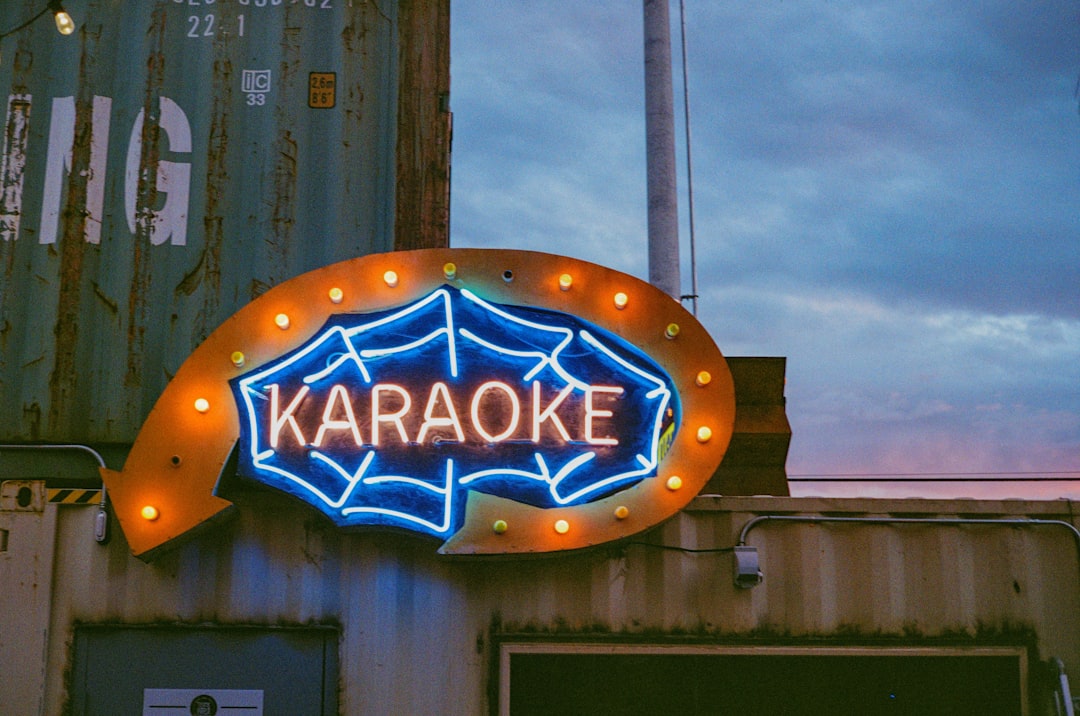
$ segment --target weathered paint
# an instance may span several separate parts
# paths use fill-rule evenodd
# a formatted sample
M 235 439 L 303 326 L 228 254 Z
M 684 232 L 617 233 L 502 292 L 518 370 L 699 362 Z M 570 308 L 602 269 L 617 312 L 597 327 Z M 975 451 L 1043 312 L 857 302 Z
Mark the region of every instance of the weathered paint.
M 64 669 L 70 662 L 73 624 L 332 624 L 340 627 L 341 714 L 487 713 L 500 642 L 719 643 L 730 645 L 936 646 L 946 645 L 1031 647 L 1032 668 L 1050 657 L 1061 657 L 1074 680 L 1080 669 L 1080 575 L 1076 540 L 1066 528 L 1051 525 L 767 524 L 752 530 L 746 542 L 758 548 L 765 581 L 753 590 L 733 586 L 731 547 L 748 521 L 759 514 L 958 517 L 1068 521 L 1076 506 L 1068 502 L 883 500 L 831 500 L 808 498 L 697 498 L 685 512 L 634 542 L 542 559 L 441 561 L 427 541 L 381 533 L 343 533 L 284 497 L 253 491 L 237 496 L 239 518 L 213 534 L 205 534 L 150 565 L 131 557 L 121 535 L 104 549 L 92 540 L 93 508 L 47 505 L 36 519 L 55 524 L 56 543 L 22 524 L 33 516 L 4 512 L 12 553 L 31 540 L 44 566 L 38 598 L 47 602 L 48 637 L 42 683 L 46 713 L 60 713 L 65 700 Z M 0 660 L 7 662 L 42 634 L 39 626 L 16 631 L 8 619 L 0 630 Z M 22 554 L 18 563 L 0 558 L 0 579 L 30 572 L 33 554 Z M 13 614 L 19 596 L 0 590 L 0 608 Z
M 595 264 L 538 252 L 473 249 L 433 249 L 372 255 L 327 266 L 284 283 L 237 312 L 189 356 L 148 417 L 121 472 L 102 470 L 115 512 L 135 553 L 147 557 L 170 541 L 228 508 L 228 503 L 213 488 L 240 434 L 240 417 L 228 383 L 243 373 L 229 356 L 242 350 L 245 372 L 266 364 L 306 344 L 336 313 L 359 314 L 402 306 L 445 286 L 470 291 L 493 304 L 544 309 L 575 316 L 632 344 L 661 366 L 677 389 L 681 425 L 656 467 L 658 476 L 594 502 L 565 507 L 565 511 L 541 510 L 477 492 L 469 493 L 467 524 L 448 537 L 444 550 L 455 553 L 529 552 L 577 548 L 640 531 L 670 516 L 699 492 L 721 462 L 735 423 L 735 390 L 724 358 L 705 330 L 679 303 L 643 281 Z M 570 535 L 557 535 L 550 526 L 559 517 L 567 517 L 576 527 Z M 147 503 L 161 507 L 161 518 L 147 522 L 139 513 Z M 505 535 L 492 532 L 491 524 L 505 518 L 515 528 Z M 630 304 L 620 310 L 611 299 L 619 291 L 631 297 Z M 199 396 L 215 408 L 198 413 L 192 403 Z M 288 332 L 273 323 L 283 311 L 290 317 Z M 665 483 L 669 476 L 679 476 L 681 488 L 669 489 Z M 388 285 L 381 278 L 389 269 L 401 280 Z M 560 276 L 572 277 L 573 290 L 560 288 Z M 618 504 L 630 510 L 625 520 L 614 517 Z M 708 427 L 712 438 L 701 440 L 695 431 Z M 456 266 L 454 278 L 448 278 L 444 266 Z M 342 293 L 336 301 L 330 298 L 331 286 Z M 670 326 L 678 327 L 676 338 L 666 335 Z M 703 370 L 711 377 L 705 384 L 698 379 Z M 565 347 L 567 353 L 582 350 L 576 345 Z
M 395 217 L 422 212 L 437 217 L 448 193 L 449 112 L 438 99 L 448 88 L 448 0 L 405 2 L 362 0 L 152 0 L 119 3 L 111 0 L 74 0 L 64 3 L 79 27 L 72 37 L 57 34 L 48 15 L 3 41 L 0 86 L 5 121 L 0 160 L 0 406 L 0 440 L 129 443 L 163 387 L 185 358 L 222 320 L 266 289 L 305 271 L 353 256 L 415 245 L 446 246 L 445 224 L 410 225 L 396 236 Z M 0 6 L 0 28 L 12 28 L 44 7 L 44 0 L 21 0 Z M 312 102 L 310 73 L 333 74 L 333 101 Z M 398 207 L 396 197 L 431 196 L 422 206 Z M 416 124 L 412 132 L 399 131 L 405 121 Z

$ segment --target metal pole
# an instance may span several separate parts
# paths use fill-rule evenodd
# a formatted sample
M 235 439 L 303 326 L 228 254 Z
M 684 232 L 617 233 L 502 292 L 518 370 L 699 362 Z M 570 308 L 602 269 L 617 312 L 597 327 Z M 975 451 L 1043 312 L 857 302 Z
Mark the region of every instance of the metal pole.
M 644 0 L 644 28 L 648 234 L 649 282 L 678 301 L 681 294 L 679 260 L 678 221 L 670 29 L 668 0 Z

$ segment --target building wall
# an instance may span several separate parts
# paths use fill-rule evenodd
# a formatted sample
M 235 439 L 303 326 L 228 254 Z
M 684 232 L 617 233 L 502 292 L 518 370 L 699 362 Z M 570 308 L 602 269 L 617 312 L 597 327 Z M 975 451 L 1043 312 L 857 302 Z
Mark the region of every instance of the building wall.
M 675 518 L 632 542 L 546 558 L 499 560 L 439 558 L 428 540 L 381 532 L 345 535 L 285 497 L 255 491 L 242 497 L 234 521 L 202 531 L 186 544 L 148 564 L 131 557 L 119 531 L 105 547 L 93 541 L 94 508 L 46 505 L 39 511 L 0 511 L 0 526 L 8 531 L 6 551 L 0 554 L 0 583 L 22 586 L 0 591 L 0 609 L 26 615 L 28 600 L 48 606 L 24 621 L 0 623 L 0 664 L 20 664 L 0 671 L 0 713 L 31 713 L 39 693 L 46 713 L 60 713 L 66 698 L 65 672 L 70 669 L 75 624 L 337 625 L 340 630 L 340 709 L 343 714 L 484 713 L 494 705 L 499 644 L 510 641 L 767 644 L 904 646 L 945 644 L 967 646 L 1009 645 L 1029 648 L 1033 665 L 1058 656 L 1072 675 L 1080 674 L 1080 575 L 1076 537 L 1065 525 L 1073 503 L 702 497 Z M 748 520 L 763 515 L 1028 520 L 1027 524 L 804 523 L 772 521 L 753 526 L 745 541 L 757 549 L 765 581 L 750 590 L 734 587 L 731 551 Z M 45 680 L 34 680 L 39 653 Z

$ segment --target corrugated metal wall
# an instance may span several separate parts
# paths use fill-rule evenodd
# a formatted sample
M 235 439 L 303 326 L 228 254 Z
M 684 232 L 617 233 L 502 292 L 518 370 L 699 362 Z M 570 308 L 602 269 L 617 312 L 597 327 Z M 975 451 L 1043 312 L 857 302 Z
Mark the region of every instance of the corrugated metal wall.
M 944 639 L 969 644 L 1035 644 L 1034 659 L 1063 658 L 1073 676 L 1080 675 L 1080 575 L 1076 540 L 1066 528 L 1054 525 L 764 524 L 750 531 L 748 543 L 758 548 L 765 579 L 756 589 L 734 588 L 730 552 L 689 553 L 632 543 L 542 559 L 491 561 L 439 559 L 430 542 L 386 533 L 342 534 L 282 496 L 252 493 L 241 502 L 237 521 L 200 534 L 193 542 L 149 565 L 132 558 L 119 535 L 105 548 L 92 539 L 92 509 L 60 507 L 48 645 L 46 713 L 59 713 L 74 622 L 268 624 L 332 623 L 341 625 L 342 714 L 485 713 L 497 640 L 523 635 L 529 638 L 660 641 L 691 639 L 731 643 L 924 644 Z M 1008 519 L 1067 520 L 1072 503 L 833 500 L 778 498 L 698 498 L 689 510 L 644 537 L 647 542 L 696 550 L 731 547 L 748 520 L 759 514 L 872 516 L 911 515 Z
M 448 188 L 449 113 L 440 98 L 448 88 L 448 0 L 399 2 L 357 0 L 67 0 L 79 29 L 69 38 L 58 35 L 48 15 L 3 41 L 0 81 L 4 131 L 0 160 L 0 406 L 0 441 L 130 442 L 167 380 L 197 344 L 224 319 L 269 287 L 302 272 L 355 255 L 408 247 L 411 236 L 395 238 L 395 215 L 425 212 L 433 221 L 405 227 L 421 245 L 446 245 L 445 222 L 438 223 Z M 44 8 L 46 0 L 19 0 L 0 4 L 0 29 L 8 30 Z M 398 210 L 396 194 L 409 197 L 409 207 Z M 399 136 L 399 120 L 412 130 Z

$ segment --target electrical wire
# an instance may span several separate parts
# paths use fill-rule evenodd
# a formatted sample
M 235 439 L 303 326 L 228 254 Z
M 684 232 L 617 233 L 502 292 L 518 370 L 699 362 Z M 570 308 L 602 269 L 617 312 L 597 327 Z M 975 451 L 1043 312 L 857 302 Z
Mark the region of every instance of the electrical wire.
M 691 278 L 691 293 L 680 298 L 691 298 L 692 313 L 696 318 L 698 311 L 698 282 L 697 277 L 694 197 L 692 163 L 690 111 L 689 96 L 685 5 L 684 0 L 680 0 L 679 7 L 680 13 L 683 92 L 684 126 L 686 146 L 688 211 L 688 219 L 690 250 Z
M 0 40 L 9 36 L 17 33 L 29 26 L 43 16 L 50 10 L 50 6 L 47 4 L 44 8 L 35 15 L 21 24 L 7 31 L 0 33 Z

